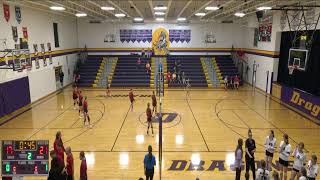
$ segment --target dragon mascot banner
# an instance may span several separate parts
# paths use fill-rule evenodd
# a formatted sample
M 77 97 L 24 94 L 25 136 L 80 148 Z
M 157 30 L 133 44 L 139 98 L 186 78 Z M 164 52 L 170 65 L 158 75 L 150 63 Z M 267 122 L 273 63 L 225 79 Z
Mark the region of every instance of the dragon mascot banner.
M 169 34 L 167 30 L 163 28 L 157 28 L 154 32 L 152 36 L 152 48 L 153 50 L 155 55 L 167 55 L 169 52 L 170 41 L 169 38 Z

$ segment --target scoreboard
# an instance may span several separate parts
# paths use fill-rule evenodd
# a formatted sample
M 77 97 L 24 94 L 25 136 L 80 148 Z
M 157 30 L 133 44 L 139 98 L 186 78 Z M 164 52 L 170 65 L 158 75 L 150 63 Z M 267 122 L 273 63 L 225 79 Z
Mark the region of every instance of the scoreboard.
M 20 141 L 10 140 L 4 140 L 1 144 L 2 159 L 1 163 L 2 169 L 2 177 L 13 176 L 47 176 L 49 171 L 49 140 L 39 140 L 35 141 L 29 140 L 24 141 L 24 140 Z

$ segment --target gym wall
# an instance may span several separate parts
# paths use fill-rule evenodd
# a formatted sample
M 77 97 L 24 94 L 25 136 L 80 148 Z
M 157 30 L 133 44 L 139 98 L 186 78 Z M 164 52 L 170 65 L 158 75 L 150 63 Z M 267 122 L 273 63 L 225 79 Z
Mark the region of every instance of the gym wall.
M 53 64 L 49 64 L 47 58 L 47 66 L 43 67 L 43 59 L 40 60 L 40 69 L 35 69 L 35 63 L 33 60 L 33 67 L 31 71 L 15 72 L 11 70 L 0 70 L 0 83 L 11 81 L 19 78 L 28 76 L 30 87 L 30 91 L 31 103 L 57 90 L 55 80 L 54 67 L 62 65 L 65 76 L 64 77 L 64 85 L 69 84 L 73 78 L 73 70 L 77 58 L 76 51 L 71 49 L 77 48 L 76 19 L 75 17 L 63 16 L 57 14 L 53 14 L 21 6 L 22 21 L 19 25 L 15 18 L 15 13 L 14 4 L 9 3 L 10 7 L 10 17 L 9 22 L 6 21 L 3 16 L 3 8 L 0 8 L 0 39 L 7 38 L 7 48 L 10 49 L 14 48 L 14 39 L 13 41 L 11 26 L 17 26 L 18 32 L 18 38 L 23 37 L 22 27 L 27 27 L 28 33 L 28 40 L 29 48 L 33 54 L 33 44 L 38 44 L 38 48 L 40 52 L 40 44 L 44 43 L 47 51 L 47 43 L 50 41 L 53 53 L 58 52 L 57 56 L 53 58 Z M 53 27 L 54 22 L 58 23 L 59 38 L 60 46 L 59 48 L 55 48 L 54 44 Z M 1 43 L 0 48 L 4 49 Z M 68 68 L 70 73 L 68 75 Z
M 231 48 L 233 45 L 239 47 L 243 40 L 243 28 L 240 28 L 239 25 L 233 24 L 210 23 L 206 24 L 170 24 L 166 23 L 148 24 L 140 24 L 110 23 L 92 24 L 88 22 L 83 20 L 78 22 L 78 31 L 79 47 L 84 47 L 85 45 L 89 48 L 123 48 L 127 49 L 134 48 L 147 48 L 152 46 L 152 43 L 146 42 L 145 43 L 141 42 L 121 42 L 119 32 L 120 34 L 120 29 L 152 29 L 153 33 L 157 28 L 164 28 L 169 31 L 169 29 L 187 29 L 191 30 L 191 40 L 189 43 L 185 42 L 174 42 L 170 43 L 170 48 L 184 48 L 192 50 L 194 48 L 198 48 L 202 49 L 209 48 Z M 205 43 L 205 35 L 211 32 L 214 34 L 217 42 L 215 43 Z M 115 34 L 116 42 L 112 43 L 105 43 L 104 39 L 107 33 Z M 182 52 L 183 55 L 190 54 L 194 54 L 189 52 Z

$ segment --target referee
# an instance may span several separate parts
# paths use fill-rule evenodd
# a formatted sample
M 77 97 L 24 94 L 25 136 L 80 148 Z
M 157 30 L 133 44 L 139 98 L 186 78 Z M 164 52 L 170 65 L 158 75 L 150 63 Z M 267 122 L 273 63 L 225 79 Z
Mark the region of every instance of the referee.
M 145 155 L 144 160 L 144 171 L 146 178 L 146 180 L 152 180 L 154 175 L 154 166 L 156 165 L 156 161 L 155 157 L 152 153 L 152 147 L 150 144 L 148 147 L 148 154 Z

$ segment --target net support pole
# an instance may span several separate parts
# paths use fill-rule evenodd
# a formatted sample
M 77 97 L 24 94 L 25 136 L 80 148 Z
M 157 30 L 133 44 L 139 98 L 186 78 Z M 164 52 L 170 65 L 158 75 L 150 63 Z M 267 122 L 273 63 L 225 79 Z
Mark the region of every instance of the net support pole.
M 161 62 L 158 66 L 158 73 L 157 84 L 157 89 L 159 93 L 159 113 L 158 117 L 159 125 L 159 160 L 159 179 L 161 180 L 162 178 L 162 98 L 164 94 L 164 82 L 163 71 L 162 64 Z

